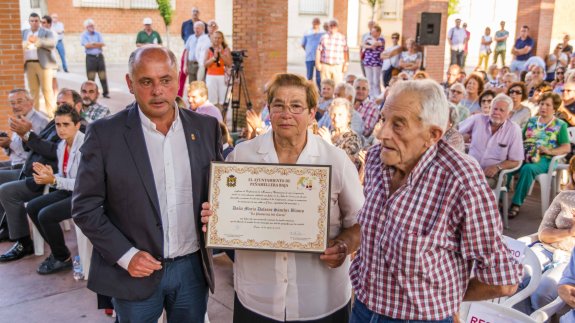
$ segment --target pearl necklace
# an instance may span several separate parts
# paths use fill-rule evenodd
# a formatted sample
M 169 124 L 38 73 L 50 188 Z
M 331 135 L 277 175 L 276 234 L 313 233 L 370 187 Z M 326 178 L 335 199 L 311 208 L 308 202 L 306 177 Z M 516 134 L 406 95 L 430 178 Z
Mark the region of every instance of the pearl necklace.
M 551 120 L 548 122 L 544 124 L 540 122 L 541 118 L 542 117 L 538 117 L 536 125 L 537 130 L 542 130 L 544 129 L 551 123 L 555 120 L 555 116 L 553 116 Z M 542 125 L 540 128 L 540 124 Z

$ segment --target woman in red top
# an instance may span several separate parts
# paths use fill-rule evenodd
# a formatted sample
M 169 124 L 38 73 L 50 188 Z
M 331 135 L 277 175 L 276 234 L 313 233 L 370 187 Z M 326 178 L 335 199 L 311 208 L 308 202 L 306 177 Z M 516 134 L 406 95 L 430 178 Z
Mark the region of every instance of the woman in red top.
M 222 110 L 226 92 L 225 76 L 226 68 L 231 66 L 232 60 L 231 53 L 229 48 L 225 41 L 224 34 L 220 31 L 216 31 L 211 35 L 212 46 L 207 49 L 205 57 L 206 57 L 204 64 L 206 68 L 206 83 L 208 90 L 208 100 Z

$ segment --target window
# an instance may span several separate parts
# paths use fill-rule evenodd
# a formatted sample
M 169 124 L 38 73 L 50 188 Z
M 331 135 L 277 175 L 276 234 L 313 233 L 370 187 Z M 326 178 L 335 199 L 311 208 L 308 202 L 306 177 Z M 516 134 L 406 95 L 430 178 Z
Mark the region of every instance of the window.
M 155 0 L 73 0 L 73 5 L 76 7 L 85 7 L 108 8 L 136 9 L 157 9 L 158 6 Z M 171 0 L 172 9 L 176 9 L 176 0 Z
M 299 14 L 304 15 L 328 15 L 329 11 L 329 0 L 312 0 L 314 1 L 306 0 L 299 0 Z
M 402 17 L 402 13 L 403 1 L 401 0 L 388 0 L 384 1 L 381 7 L 382 18 L 385 19 L 399 19 Z

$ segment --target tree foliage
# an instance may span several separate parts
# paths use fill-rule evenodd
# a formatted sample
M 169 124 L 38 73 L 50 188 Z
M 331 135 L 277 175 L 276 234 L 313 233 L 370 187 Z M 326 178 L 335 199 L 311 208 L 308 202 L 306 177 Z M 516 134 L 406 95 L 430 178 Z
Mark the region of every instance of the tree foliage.
M 381 6 L 383 4 L 384 0 L 362 0 L 362 1 L 371 7 L 372 13 L 371 20 L 374 21 L 375 14 L 377 10 L 377 8 Z
M 156 0 L 160 14 L 163 19 L 165 25 L 169 27 L 172 22 L 172 19 L 173 11 L 171 7 L 171 1 L 169 0 Z
M 448 16 L 455 14 L 459 12 L 459 8 L 460 0 L 449 0 L 448 3 Z

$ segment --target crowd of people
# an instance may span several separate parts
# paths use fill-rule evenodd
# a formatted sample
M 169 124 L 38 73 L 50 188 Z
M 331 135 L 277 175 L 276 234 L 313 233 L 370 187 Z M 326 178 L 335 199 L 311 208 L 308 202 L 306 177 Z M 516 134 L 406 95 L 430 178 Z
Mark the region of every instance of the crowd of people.
M 51 248 L 51 254 L 38 266 L 38 274 L 49 275 L 72 267 L 71 255 L 58 222 L 71 217 L 94 246 L 88 287 L 101 295 L 102 306 L 115 309 L 120 322 L 156 320 L 165 309 L 169 322 L 204 321 L 208 293 L 214 289 L 212 251 L 205 247 L 204 233 L 213 213 L 208 200 L 208 171 L 211 161 L 332 165 L 329 246 L 322 254 L 237 250 L 234 255 L 234 322 L 368 322 L 398 319 L 448 323 L 458 318 L 460 303 L 513 295 L 524 284 L 523 267 L 510 255 L 503 239 L 498 198 L 493 193 L 502 170 L 517 169 L 507 177 L 516 180 L 509 217 L 516 218 L 536 176 L 548 171 L 552 157 L 573 154 L 567 128 L 575 125 L 575 63 L 568 36 L 547 57 L 536 59 L 528 26 L 524 26 L 510 53 L 515 57 L 508 68 L 505 64 L 507 33 L 504 21 L 492 40 L 490 27 L 481 38 L 480 60 L 475 71 L 466 76 L 464 69 L 470 35 L 459 18 L 447 34 L 452 60 L 442 84 L 431 79 L 421 67 L 421 53 L 414 39 L 406 39 L 402 48 L 399 33 L 392 34 L 392 45 L 387 47 L 381 27 L 372 21 L 361 41 L 362 76 L 348 73 L 349 49 L 336 19 L 323 24 L 317 17 L 300 43 L 306 54 L 307 77 L 286 73 L 276 75 L 265 85 L 263 105 L 247 112 L 244 136 L 234 144 L 224 123 L 226 75 L 232 63 L 231 50 L 215 21 L 202 22 L 198 8 L 192 8 L 192 18 L 183 23 L 181 36 L 186 48 L 179 59 L 164 46 L 149 17 L 143 20 L 144 28 L 136 37 L 137 49 L 130 55 L 127 82 L 135 101 L 112 117 L 108 108 L 98 103 L 100 91 L 93 78 L 99 75 L 104 98 L 109 96 L 102 48 L 105 44 L 92 19 L 86 20 L 82 43 L 86 50 L 87 79 L 79 90 L 59 89 L 50 116 L 38 111 L 40 86 L 47 101 L 53 89 L 43 90 L 55 69 L 52 50 L 57 46 L 58 33 L 40 26 L 37 14 L 29 16 L 31 28 L 23 33 L 27 77 L 42 80 L 30 85 L 30 91 L 16 88 L 9 93 L 11 136 L 0 132 L 0 145 L 11 158 L 0 171 L 0 209 L 5 215 L 0 238 L 14 240 L 14 245 L 0 256 L 0 262 L 14 261 L 34 253 L 27 214 Z M 531 313 L 560 295 L 571 308 L 575 306 L 572 250 L 574 233 L 573 198 L 575 159 L 570 159 L 570 186 L 556 197 L 546 213 L 538 233 L 540 242 L 531 246 L 541 260 L 545 280 L 523 310 Z M 188 82 L 188 104 L 182 100 Z M 494 63 L 487 64 L 493 51 Z

